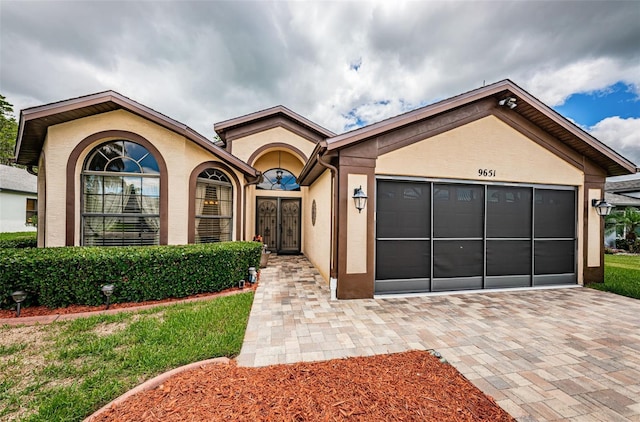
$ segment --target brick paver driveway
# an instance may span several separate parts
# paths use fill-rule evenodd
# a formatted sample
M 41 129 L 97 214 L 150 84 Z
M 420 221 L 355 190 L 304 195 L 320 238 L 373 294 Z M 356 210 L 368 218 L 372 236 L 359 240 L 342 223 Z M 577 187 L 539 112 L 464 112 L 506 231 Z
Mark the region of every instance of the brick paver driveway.
M 272 257 L 269 268 L 263 270 L 253 306 L 243 347 L 237 362 L 242 365 L 255 366 L 404 351 L 411 349 L 435 349 L 484 392 L 494 397 L 498 404 L 520 421 L 570 420 L 583 421 L 640 421 L 640 301 L 584 288 L 521 291 L 405 298 L 330 301 L 328 286 L 304 257 Z

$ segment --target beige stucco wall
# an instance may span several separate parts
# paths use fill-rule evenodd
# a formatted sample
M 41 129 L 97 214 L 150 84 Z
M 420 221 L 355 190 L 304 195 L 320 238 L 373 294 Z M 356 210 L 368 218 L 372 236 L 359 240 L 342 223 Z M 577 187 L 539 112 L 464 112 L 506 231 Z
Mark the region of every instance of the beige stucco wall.
M 169 207 L 168 212 L 168 244 L 183 244 L 187 243 L 189 193 L 188 184 L 190 174 L 195 167 L 206 161 L 222 161 L 184 137 L 124 110 L 119 110 L 80 119 L 50 127 L 43 149 L 47 160 L 47 219 L 46 246 L 63 246 L 65 242 L 65 218 L 66 164 L 69 156 L 77 144 L 87 137 L 98 132 L 109 130 L 121 130 L 136 133 L 151 142 L 159 151 L 167 165 L 168 180 L 162 182 L 168 184 Z M 103 139 L 96 142 L 80 155 L 75 169 L 76 185 L 76 225 L 75 232 L 76 244 L 80 243 L 80 174 L 85 158 L 94 146 L 107 140 Z M 241 199 L 241 188 L 234 186 L 234 204 Z M 236 177 L 242 182 L 243 175 L 236 172 Z M 235 223 L 233 227 L 235 237 Z
M 256 150 L 264 146 L 275 143 L 284 143 L 295 147 L 305 154 L 307 159 L 316 145 L 312 142 L 299 136 L 282 127 L 278 127 L 237 139 L 232 141 L 232 154 L 246 162 Z M 299 157 L 304 161 L 305 157 Z
M 276 168 L 282 168 L 288 170 L 297 177 L 304 166 L 304 162 L 293 153 L 280 147 L 277 149 L 265 151 L 253 164 L 253 167 L 262 172 Z
M 489 116 L 381 156 L 377 160 L 376 173 L 381 174 L 415 176 L 490 181 L 499 181 L 544 184 L 555 184 L 579 186 L 583 184 L 584 176 L 581 171 L 493 116 Z M 484 177 L 477 174 L 480 169 L 495 170 L 496 177 Z
M 347 257 L 346 270 L 347 274 L 359 274 L 367 272 L 367 213 L 358 211 L 354 206 L 347 206 Z M 367 186 L 367 175 L 363 174 L 354 174 L 352 173 L 348 175 L 348 182 L 349 192 L 351 192 L 359 186 Z
M 376 173 L 381 175 L 410 176 L 444 179 L 471 180 L 486 182 L 507 182 L 573 186 L 577 187 L 578 204 L 583 203 L 584 197 L 584 176 L 583 172 L 536 143 L 492 115 L 380 156 L 377 160 Z M 578 241 L 577 265 L 578 269 L 578 282 L 583 284 L 583 243 Z M 578 240 L 583 238 L 584 216 L 582 211 L 583 207 L 578 206 Z M 479 170 L 494 170 L 495 177 L 479 176 Z M 599 242 L 600 237 L 596 236 L 594 241 Z
M 305 235 L 303 241 L 303 252 L 305 255 L 319 271 L 325 280 L 328 281 L 330 276 L 331 256 L 331 204 L 332 200 L 331 193 L 331 172 L 327 170 L 306 190 L 304 202 L 308 205 L 303 208 L 303 232 Z M 312 206 L 314 199 L 316 203 L 316 221 L 314 226 L 312 223 Z

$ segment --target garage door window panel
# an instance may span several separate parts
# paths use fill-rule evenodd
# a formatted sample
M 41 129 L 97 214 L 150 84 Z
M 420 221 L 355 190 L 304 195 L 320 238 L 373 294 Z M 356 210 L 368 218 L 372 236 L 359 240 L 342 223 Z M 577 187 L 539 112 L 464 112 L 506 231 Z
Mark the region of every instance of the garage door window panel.
M 532 258 L 531 241 L 527 240 L 487 240 L 486 248 L 487 270 L 487 276 L 529 275 L 531 274 L 531 262 Z
M 561 274 L 574 273 L 575 269 L 575 242 L 572 240 L 535 240 L 535 275 Z
M 571 190 L 558 190 L 536 189 L 535 194 L 535 238 L 574 238 L 576 221 L 575 214 L 575 191 Z
M 439 238 L 482 238 L 484 234 L 484 187 L 477 185 L 434 184 L 434 199 L 433 203 L 434 223 L 434 237 Z
M 483 275 L 483 242 L 480 240 L 441 240 L 434 242 L 434 278 L 441 278 L 470 277 Z
M 487 238 L 531 238 L 532 228 L 531 220 L 532 218 L 532 201 L 531 203 L 532 192 L 531 188 L 526 188 L 506 186 L 490 186 L 487 190 Z
M 537 277 L 535 284 L 563 284 L 567 282 L 575 282 L 575 242 L 576 222 L 575 211 L 576 195 L 575 190 L 536 189 L 534 205 L 535 224 L 534 259 L 534 274 L 546 276 L 557 274 L 569 274 L 573 276 L 548 280 L 554 281 L 545 281 Z
M 377 238 L 430 238 L 430 188 L 428 183 L 404 183 L 380 181 L 378 185 L 377 228 Z
M 430 243 L 422 241 L 377 241 L 377 268 L 376 279 L 381 280 L 397 279 L 420 278 L 430 278 Z

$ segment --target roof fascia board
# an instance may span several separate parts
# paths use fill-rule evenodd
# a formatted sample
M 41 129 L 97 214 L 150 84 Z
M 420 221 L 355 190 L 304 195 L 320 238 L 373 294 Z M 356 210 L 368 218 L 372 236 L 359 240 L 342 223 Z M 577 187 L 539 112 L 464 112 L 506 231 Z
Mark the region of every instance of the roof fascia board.
M 331 137 L 336 135 L 332 132 L 281 105 L 280 105 L 253 113 L 219 122 L 214 124 L 214 130 L 224 139 L 226 131 L 235 127 L 244 125 L 279 114 L 281 114 L 298 124 L 306 127 L 319 134 L 323 137 Z
M 328 150 L 334 150 L 364 139 L 376 136 L 380 134 L 414 122 L 428 118 L 434 115 L 448 111 L 454 108 L 503 91 L 512 86 L 504 81 L 492 85 L 435 103 L 383 121 L 340 135 L 327 139 Z
M 253 177 L 259 175 L 258 171 L 241 160 L 211 142 L 200 134 L 184 124 L 172 119 L 167 116 L 113 91 L 107 91 L 82 97 L 23 110 L 20 115 L 20 129 L 16 146 L 16 152 L 20 150 L 20 145 L 23 138 L 24 126 L 28 121 L 47 117 L 55 114 L 62 113 L 85 107 L 111 102 L 130 112 L 153 122 L 163 127 L 187 138 L 202 147 L 224 159 L 239 170 Z
M 631 173 L 637 173 L 640 169 L 636 165 L 618 153 L 614 150 L 571 122 L 561 115 L 533 96 L 513 83 L 510 89 L 516 97 L 522 98 L 555 123 L 559 125 L 576 137 L 582 140 L 602 154 L 615 161 Z
M 228 163 L 250 176 L 255 177 L 259 175 L 259 172 L 254 168 L 230 153 L 214 144 L 197 132 L 187 126 L 184 131 L 183 135 L 205 149 L 225 159 Z

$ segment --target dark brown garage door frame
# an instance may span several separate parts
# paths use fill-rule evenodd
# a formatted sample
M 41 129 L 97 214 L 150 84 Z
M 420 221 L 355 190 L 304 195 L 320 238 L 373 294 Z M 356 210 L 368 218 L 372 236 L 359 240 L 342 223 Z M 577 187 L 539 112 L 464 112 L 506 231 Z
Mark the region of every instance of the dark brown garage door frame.
M 577 187 L 569 186 L 417 178 L 378 176 L 376 180 L 376 209 L 375 294 L 412 293 L 566 285 L 577 284 Z

